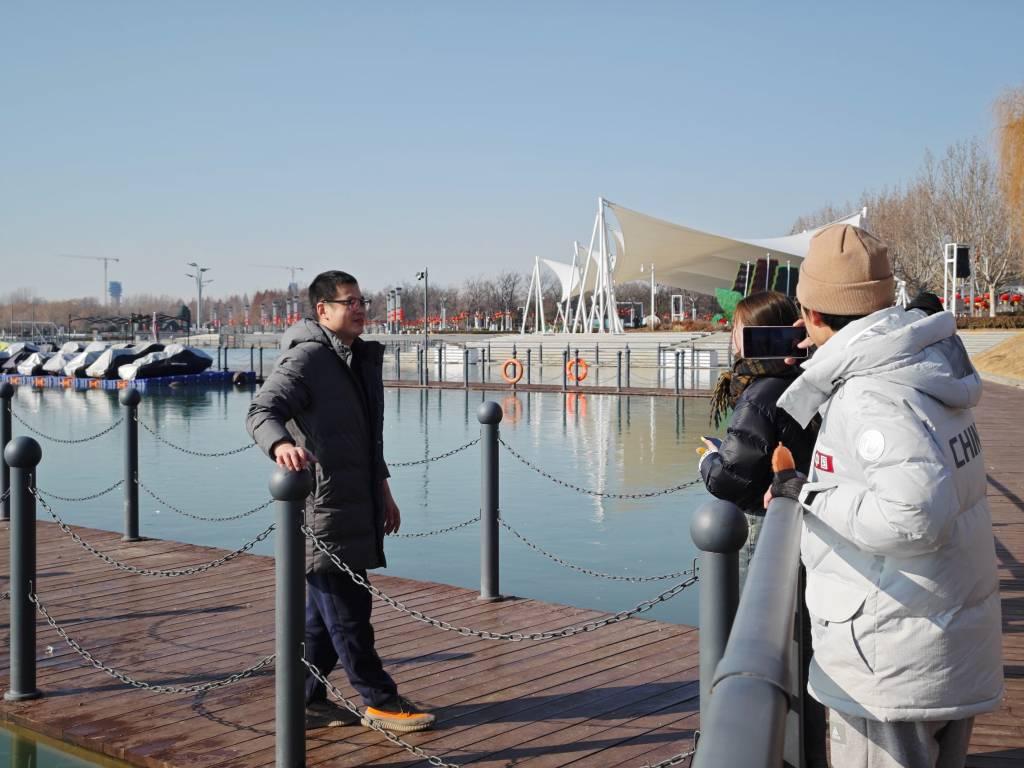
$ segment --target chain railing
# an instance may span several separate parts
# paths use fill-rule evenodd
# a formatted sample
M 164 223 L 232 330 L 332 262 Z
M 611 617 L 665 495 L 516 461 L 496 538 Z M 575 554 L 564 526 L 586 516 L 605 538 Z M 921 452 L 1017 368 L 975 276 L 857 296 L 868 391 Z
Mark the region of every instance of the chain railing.
M 389 536 L 396 538 L 418 538 L 427 537 L 444 534 L 470 526 L 479 522 L 480 518 L 477 516 L 459 523 L 443 528 L 420 532 L 406 533 L 393 533 Z
M 28 598 L 35 605 L 38 612 L 66 643 L 72 649 L 93 667 L 131 687 L 153 692 L 171 694 L 197 694 L 225 687 L 255 674 L 275 661 L 275 655 L 271 654 L 262 658 L 255 664 L 225 678 L 188 686 L 156 684 L 136 679 L 99 661 L 73 638 L 67 632 L 51 615 L 35 593 L 30 592 Z
M 322 553 L 340 570 L 373 595 L 395 609 L 421 622 L 442 630 L 454 632 L 467 637 L 477 637 L 482 639 L 518 642 L 526 640 L 537 641 L 569 637 L 578 634 L 592 631 L 621 622 L 647 611 L 656 605 L 674 597 L 699 580 L 696 573 L 649 600 L 643 601 L 632 608 L 578 625 L 548 631 L 527 633 L 519 632 L 505 633 L 479 630 L 452 624 L 444 620 L 429 616 L 392 598 L 351 569 L 324 545 L 321 539 L 307 526 L 303 525 L 301 531 L 312 543 L 313 547 Z
M 225 564 L 252 549 L 255 545 L 264 540 L 274 531 L 276 524 L 271 524 L 253 539 L 248 541 L 239 548 L 218 559 L 198 565 L 177 569 L 165 569 L 161 570 L 142 568 L 124 563 L 100 551 L 84 540 L 65 523 L 40 494 L 39 489 L 32 489 L 32 493 L 57 524 L 62 531 L 87 551 L 117 569 L 137 575 L 164 577 L 189 576 L 205 572 Z
M 600 498 L 611 499 L 632 500 L 647 499 L 672 494 L 703 483 L 703 479 L 699 478 L 666 488 L 662 489 L 629 493 L 617 493 L 588 489 L 557 478 L 531 462 L 512 448 L 509 444 L 499 437 L 498 441 L 513 457 L 528 468 L 556 484 L 582 494 Z
M 210 522 L 222 522 L 233 521 L 245 518 L 254 514 L 268 507 L 274 502 L 273 498 L 255 507 L 240 513 L 228 516 L 203 516 L 188 512 L 172 505 L 139 480 L 139 487 L 157 502 L 174 512 L 183 516 L 189 518 L 199 521 Z
M 143 428 L 159 442 L 164 444 L 178 451 L 189 455 L 206 458 L 231 456 L 237 454 L 242 453 L 254 447 L 255 443 L 251 442 L 245 445 L 236 448 L 223 451 L 200 451 L 186 448 L 168 440 L 160 435 L 158 431 L 151 427 L 143 420 L 140 418 L 136 420 Z
M 113 431 L 124 421 L 123 417 L 119 419 L 106 428 L 99 432 L 89 436 L 81 438 L 61 438 L 50 435 L 43 432 L 24 420 L 17 412 L 11 409 L 12 416 L 23 426 L 32 433 L 49 441 L 60 444 L 79 444 L 88 442 L 99 438 Z
M 44 489 L 40 488 L 39 491 L 47 496 L 61 501 L 77 503 L 93 500 L 101 497 L 109 493 L 122 486 L 125 480 L 121 479 L 116 482 L 112 485 L 98 492 L 84 496 L 78 497 L 67 497 L 56 494 Z
M 394 467 L 406 467 L 425 464 L 442 460 L 457 454 L 475 445 L 480 442 L 480 438 L 478 437 L 458 447 L 438 455 L 429 457 L 419 460 L 403 462 L 386 462 L 389 468 Z
M 302 663 L 311 675 L 325 687 L 349 712 L 362 719 L 362 724 L 379 733 L 392 743 L 404 749 L 419 758 L 438 768 L 462 768 L 457 764 L 449 763 L 438 757 L 430 754 L 419 747 L 405 741 L 371 720 L 363 719 L 363 714 L 356 705 L 350 700 L 320 672 L 318 668 L 304 658 Z
M 630 576 L 605 573 L 571 563 L 549 552 L 528 539 L 511 526 L 503 517 L 499 515 L 499 523 L 510 533 L 528 547 L 556 563 L 564 567 L 593 577 L 610 580 L 634 583 L 642 583 L 687 577 L 697 573 L 696 561 L 691 569 L 666 574 L 651 576 Z

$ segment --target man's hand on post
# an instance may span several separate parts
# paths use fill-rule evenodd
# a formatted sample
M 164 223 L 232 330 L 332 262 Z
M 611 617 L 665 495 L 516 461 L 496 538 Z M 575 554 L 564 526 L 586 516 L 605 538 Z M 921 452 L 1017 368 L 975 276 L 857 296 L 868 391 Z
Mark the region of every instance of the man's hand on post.
M 384 534 L 387 535 L 398 532 L 401 524 L 401 515 L 398 507 L 392 496 L 389 485 L 388 480 L 384 479 L 382 482 L 382 489 L 384 504 Z
M 305 449 L 288 442 L 282 442 L 274 447 L 273 452 L 276 463 L 281 466 L 292 471 L 301 471 L 307 468 L 308 465 L 317 461 L 316 457 L 310 452 Z

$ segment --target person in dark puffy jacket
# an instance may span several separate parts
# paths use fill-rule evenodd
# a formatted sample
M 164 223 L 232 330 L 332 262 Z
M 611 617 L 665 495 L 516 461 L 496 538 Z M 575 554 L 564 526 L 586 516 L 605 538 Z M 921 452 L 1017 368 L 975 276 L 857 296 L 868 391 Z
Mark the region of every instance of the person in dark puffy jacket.
M 745 513 L 749 527 L 748 539 L 740 556 L 740 576 L 742 585 L 752 558 L 765 513 L 763 499 L 773 480 L 771 454 L 780 441 L 792 452 L 798 470 L 807 475 L 819 426 L 817 419 L 804 429 L 786 412 L 777 407 L 778 399 L 800 373 L 799 367 L 787 364 L 783 359 L 752 359 L 743 356 L 742 329 L 746 326 L 792 326 L 800 315 L 795 303 L 782 293 L 762 292 L 745 297 L 736 307 L 733 318 L 732 344 L 735 354 L 733 369 L 721 376 L 713 394 L 711 419 L 717 429 L 728 415 L 726 435 L 721 440 L 705 439 L 706 449 L 700 459 L 699 470 L 708 492 L 716 497 L 733 502 Z M 804 749 L 808 768 L 827 767 L 825 752 L 825 709 L 811 698 L 804 697 Z M 805 611 L 801 617 L 805 654 L 801 660 L 803 688 L 806 684 L 811 652 L 810 630 Z
M 707 449 L 701 457 L 699 468 L 708 491 L 716 497 L 733 502 L 749 516 L 757 519 L 747 521 L 757 526 L 764 514 L 763 497 L 772 482 L 771 453 L 781 441 L 793 454 L 798 470 L 807 473 L 816 436 L 816 424 L 803 429 L 784 411 L 777 408 L 777 400 L 801 370 L 780 359 L 755 359 L 743 357 L 742 330 L 744 326 L 791 326 L 800 316 L 793 301 L 781 293 L 763 292 L 748 296 L 737 305 L 733 320 L 732 345 L 735 352 L 734 368 L 720 377 L 712 398 L 712 421 L 717 429 L 730 411 L 726 434 L 722 440 L 704 439 Z M 751 541 L 745 560 L 749 561 L 755 541 Z
M 282 353 L 273 371 L 253 398 L 246 420 L 247 429 L 261 449 L 279 465 L 295 472 L 313 467 L 317 486 L 306 502 L 306 523 L 323 549 L 315 548 L 307 537 L 305 659 L 327 676 L 339 662 L 366 705 L 361 722 L 401 733 L 431 728 L 436 718 L 404 698 L 376 652 L 371 595 L 364 586 L 368 569 L 385 567 L 384 536 L 399 531 L 402 517 L 388 485 L 389 474 L 383 455 L 384 392 L 382 379 L 383 345 L 362 339 L 367 304 L 353 275 L 335 270 L 318 275 L 308 289 L 313 316 L 293 325 L 282 339 Z M 325 687 L 313 674 L 306 674 L 306 722 L 308 728 L 343 726 L 352 723 L 351 712 L 327 699 Z M 349 573 L 337 568 L 334 558 L 345 564 Z

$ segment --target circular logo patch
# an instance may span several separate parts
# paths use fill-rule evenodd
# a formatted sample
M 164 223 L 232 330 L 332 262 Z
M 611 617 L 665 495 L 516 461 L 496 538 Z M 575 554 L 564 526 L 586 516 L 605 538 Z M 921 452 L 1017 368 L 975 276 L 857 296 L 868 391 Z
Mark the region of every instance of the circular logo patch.
M 885 440 L 883 435 L 880 431 L 871 429 L 864 432 L 861 436 L 858 443 L 858 452 L 863 459 L 867 461 L 874 461 L 881 457 L 885 448 Z

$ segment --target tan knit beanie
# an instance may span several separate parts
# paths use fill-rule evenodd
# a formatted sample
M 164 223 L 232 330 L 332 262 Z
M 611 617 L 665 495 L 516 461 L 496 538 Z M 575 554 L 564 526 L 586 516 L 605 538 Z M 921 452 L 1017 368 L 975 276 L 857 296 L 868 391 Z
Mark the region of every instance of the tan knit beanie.
M 812 237 L 807 255 L 801 265 L 797 287 L 797 299 L 803 307 L 828 314 L 850 316 L 864 316 L 894 304 L 894 279 L 887 248 L 882 242 L 864 230 L 847 224 L 836 224 L 824 228 Z

